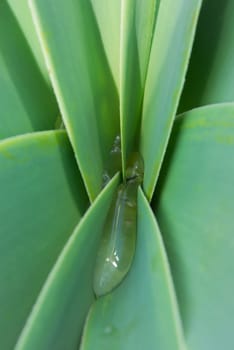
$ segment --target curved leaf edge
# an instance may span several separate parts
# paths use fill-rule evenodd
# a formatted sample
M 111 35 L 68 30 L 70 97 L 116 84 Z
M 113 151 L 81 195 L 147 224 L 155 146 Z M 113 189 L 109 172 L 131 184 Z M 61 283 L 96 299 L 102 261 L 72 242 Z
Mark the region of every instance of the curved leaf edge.
M 185 117 L 189 113 L 194 113 L 206 110 L 222 107 L 233 107 L 234 109 L 234 101 L 232 102 L 223 102 L 211 104 L 206 105 L 197 107 L 184 111 L 184 112 L 177 115 L 176 115 L 175 119 L 175 123 L 178 119 Z
M 129 51 L 126 56 L 126 33 L 124 36 L 124 32 L 129 29 L 127 24 L 126 11 L 129 9 L 131 0 L 127 1 L 121 0 L 120 13 L 120 56 L 119 65 L 120 73 L 119 77 L 120 83 L 119 101 L 120 109 L 120 127 L 121 137 L 122 159 L 122 170 L 123 178 L 125 178 L 125 172 L 127 164 L 127 148 L 128 143 L 126 139 L 126 134 L 125 130 L 126 128 L 126 124 L 124 121 L 124 102 L 125 78 L 126 63 Z M 146 4 L 146 6 L 150 6 L 153 12 L 152 17 L 152 23 L 150 23 L 151 31 L 148 38 L 148 51 L 146 56 L 146 60 L 145 69 L 144 79 L 142 83 L 141 96 L 141 101 L 139 101 L 142 106 L 144 95 L 144 90 L 147 73 L 148 69 L 151 50 L 153 38 L 157 17 L 160 0 L 154 0 L 150 2 L 150 5 Z M 141 122 L 141 115 L 139 118 L 140 126 Z M 132 18 L 129 19 L 132 20 Z
M 68 117 L 69 113 L 68 114 L 66 106 L 63 100 L 62 95 L 63 95 L 56 77 L 53 61 L 50 57 L 49 50 L 47 46 L 46 41 L 44 38 L 39 19 L 37 15 L 36 7 L 34 7 L 33 0 L 28 0 L 29 7 L 32 15 L 32 19 L 35 26 L 36 31 L 45 62 L 52 85 L 53 90 L 55 95 L 62 118 L 75 155 L 76 160 L 84 183 L 85 188 L 89 198 L 90 202 L 94 202 L 95 196 L 90 190 L 91 187 L 88 184 L 84 175 L 83 167 L 78 154 L 77 154 L 75 146 L 75 138 L 73 134 L 73 130 L 70 122 Z
M 175 328 L 175 332 L 177 339 L 177 345 L 179 350 L 187 350 L 187 346 L 185 340 L 183 328 L 178 304 L 174 286 L 172 277 L 170 267 L 165 248 L 161 233 L 155 216 L 142 189 L 140 187 L 138 193 L 139 194 L 138 203 L 141 201 L 145 207 L 148 207 L 150 217 L 155 228 L 155 232 L 161 252 L 161 256 L 162 260 L 164 273 L 169 292 L 169 296 L 171 304 L 172 314 L 174 321 Z M 89 310 L 85 321 L 82 335 L 81 339 L 80 350 L 86 350 L 86 339 L 89 335 L 89 324 L 92 317 L 93 310 L 95 307 L 97 301 L 94 301 Z
M 114 177 L 97 197 L 94 201 L 90 206 L 73 231 L 67 242 L 62 250 L 50 272 L 43 286 L 23 328 L 15 347 L 15 350 L 24 350 L 24 345 L 30 335 L 31 330 L 37 320 L 37 316 L 43 303 L 46 298 L 49 291 L 50 287 L 56 279 L 59 272 L 63 265 L 64 261 L 69 254 L 70 248 L 78 235 L 82 231 L 82 227 L 92 214 L 93 209 L 102 199 L 102 198 L 111 188 L 116 187 L 119 180 L 120 176 L 118 172 Z
M 149 212 L 153 222 L 154 222 L 155 230 L 161 251 L 165 274 L 168 286 L 169 293 L 170 295 L 171 305 L 173 316 L 175 321 L 175 325 L 177 336 L 179 348 L 182 350 L 187 350 L 182 323 L 182 320 L 180 315 L 179 304 L 177 298 L 174 284 L 172 274 L 170 267 L 169 261 L 163 239 L 162 234 L 159 227 L 156 216 L 150 206 L 146 196 L 140 187 L 139 195 L 140 193 L 140 197 L 145 204 L 149 206 Z
M 67 136 L 67 134 L 66 130 L 62 129 L 56 129 L 54 130 L 35 131 L 33 132 L 17 135 L 8 137 L 4 139 L 0 140 L 0 149 L 6 147 L 13 146 L 18 143 L 28 140 L 36 138 L 42 138 L 46 136 L 55 135 L 62 135 Z
M 193 22 L 191 25 L 191 32 L 190 41 L 185 54 L 183 68 L 181 76 L 182 77 L 178 85 L 177 92 L 174 98 L 175 102 L 171 114 L 171 116 L 168 122 L 168 131 L 162 148 L 160 160 L 158 165 L 154 166 L 152 172 L 151 180 L 148 180 L 148 184 L 144 182 L 144 190 L 146 194 L 149 201 L 149 203 L 152 199 L 156 186 L 159 176 L 164 157 L 166 152 L 172 129 L 176 114 L 178 108 L 184 85 L 185 81 L 186 74 L 188 70 L 189 62 L 195 37 L 198 21 L 202 3 L 202 0 L 198 0 L 197 8 L 193 17 Z M 153 43 L 154 38 L 153 38 L 151 47 L 150 56 L 152 55 Z M 150 71 L 148 66 L 146 78 L 147 83 L 148 76 Z M 160 8 L 162 5 L 162 1 L 160 1 L 159 10 L 158 9 L 160 15 Z M 155 25 L 155 35 L 157 27 L 157 22 Z M 142 148 L 142 154 L 144 151 Z M 141 132 L 142 135 L 142 129 Z

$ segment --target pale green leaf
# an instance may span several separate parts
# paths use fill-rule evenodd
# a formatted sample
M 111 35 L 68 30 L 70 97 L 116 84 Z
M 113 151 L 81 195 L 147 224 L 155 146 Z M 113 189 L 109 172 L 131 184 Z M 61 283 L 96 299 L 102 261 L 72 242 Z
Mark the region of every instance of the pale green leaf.
M 234 315 L 234 301 L 233 297 L 234 283 L 234 267 L 233 252 L 234 246 L 233 223 L 234 173 L 234 104 L 220 104 L 193 110 L 177 118 L 166 160 L 155 196 L 156 205 L 155 210 L 163 235 L 166 245 L 180 305 L 187 342 L 190 350 L 207 350 L 234 349 L 233 331 Z
M 139 149 L 139 133 L 141 117 L 141 112 L 143 95 L 146 73 L 148 65 L 149 56 L 154 27 L 159 0 L 121 0 L 121 31 L 120 64 L 120 108 L 122 149 L 123 165 L 123 171 L 126 167 L 126 159 L 131 151 L 135 151 Z
M 45 79 L 26 39 L 18 21 L 8 3 L 7 0 L 2 0 L 0 3 L 0 113 L 1 117 L 0 128 L 0 139 L 34 131 L 53 129 L 58 113 L 58 108 L 53 94 Z M 30 13 L 25 13 L 25 23 L 28 17 Z
M 0 206 L 0 310 L 0 348 L 5 350 L 12 349 L 15 343 L 28 315 L 49 272 L 61 250 L 87 206 L 87 200 L 70 144 L 65 131 L 49 131 L 11 138 L 0 143 L 0 191 L 1 195 Z
M 176 350 L 180 350 L 184 349 L 184 344 L 175 296 L 166 255 L 160 233 L 153 214 L 141 190 L 138 201 L 139 208 L 138 213 L 138 231 L 136 252 L 134 261 L 130 271 L 121 284 L 111 293 L 98 299 L 92 306 L 87 318 L 83 335 L 81 350 L 87 350 L 99 349 L 106 350 L 130 350 L 155 349 L 166 350 L 171 349 Z
M 217 0 L 206 0 L 203 4 L 198 25 L 190 63 L 182 96 L 180 103 L 179 110 L 181 112 L 203 105 L 221 102 L 234 102 L 234 0 L 228 0 L 223 1 Z
M 144 99 L 143 104 L 143 110 L 141 134 L 141 150 L 145 163 L 144 188 L 148 198 L 151 198 L 158 176 L 163 158 L 170 133 L 183 84 L 194 35 L 201 2 L 200 0 L 161 0 L 152 44 L 149 66 L 147 74 Z
M 80 0 L 76 1 L 71 0 L 63 1 L 32 0 L 30 2 L 34 20 L 45 57 L 49 69 L 52 82 L 67 131 L 75 152 L 76 156 L 89 196 L 93 200 L 100 191 L 102 184 L 102 176 L 106 161 L 115 137 L 119 132 L 119 116 L 117 90 L 107 60 L 92 5 L 89 1 Z
M 96 200 L 82 219 L 65 246 L 45 284 L 16 347 L 17 350 L 49 350 L 53 348 L 57 350 L 74 349 L 78 347 L 79 341 L 86 315 L 90 306 L 94 299 L 94 293 L 92 287 L 93 275 L 93 271 L 96 258 L 96 254 L 102 232 L 102 228 L 108 208 L 110 204 L 113 193 L 116 188 L 118 177 L 115 177 L 113 181 L 108 185 Z

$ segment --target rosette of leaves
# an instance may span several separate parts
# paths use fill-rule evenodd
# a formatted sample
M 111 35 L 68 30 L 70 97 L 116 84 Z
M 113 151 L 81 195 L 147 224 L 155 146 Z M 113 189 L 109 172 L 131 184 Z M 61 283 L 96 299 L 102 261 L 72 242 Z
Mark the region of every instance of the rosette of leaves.
M 0 254 L 0 348 L 4 350 L 89 349 L 137 350 L 233 349 L 234 289 L 233 235 L 234 189 L 234 4 L 233 0 L 144 0 L 31 0 L 1 0 L 0 7 Z M 96 299 L 92 287 L 94 265 L 106 215 L 114 193 L 126 168 L 126 158 L 136 147 L 143 157 L 145 168 L 143 186 L 138 190 L 137 245 L 132 267 L 120 285 L 107 295 Z M 113 177 L 106 187 L 102 190 L 102 176 L 108 162 L 111 146 L 116 135 L 121 135 L 122 147 L 122 168 Z

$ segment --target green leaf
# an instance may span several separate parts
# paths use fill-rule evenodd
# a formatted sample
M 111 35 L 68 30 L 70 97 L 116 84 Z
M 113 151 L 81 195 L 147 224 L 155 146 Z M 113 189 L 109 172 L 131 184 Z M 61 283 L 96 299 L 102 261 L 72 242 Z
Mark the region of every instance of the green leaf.
M 97 349 L 130 350 L 155 349 L 166 350 L 171 349 L 178 350 L 184 349 L 183 337 L 172 283 L 167 260 L 160 233 L 154 216 L 141 190 L 138 201 L 138 232 L 136 254 L 132 267 L 125 279 L 112 293 L 98 299 L 93 305 L 89 313 L 86 323 L 82 339 L 82 350 Z
M 0 98 L 0 113 L 1 117 L 0 130 L 0 140 L 7 137 L 39 130 L 53 129 L 58 112 L 58 108 L 53 94 L 42 74 L 29 45 L 15 16 L 6 0 L 0 1 Z M 25 15 L 25 23 L 27 20 L 27 12 Z
M 193 110 L 177 118 L 165 165 L 163 169 L 157 192 L 155 210 L 163 235 L 166 245 L 181 309 L 187 341 L 190 349 L 209 350 L 234 349 L 233 328 L 234 310 L 233 292 L 234 288 L 233 233 L 234 163 L 234 104 L 220 104 Z
M 0 191 L 1 195 L 0 208 L 0 221 L 1 225 L 0 234 L 0 307 L 1 311 L 0 322 L 0 349 L 12 349 L 40 290 L 49 272 L 61 250 L 87 206 L 87 200 L 69 141 L 64 131 L 49 131 L 12 138 L 0 143 Z
M 135 151 L 139 149 L 139 133 L 143 93 L 152 37 L 159 0 L 126 0 L 122 1 L 121 14 L 121 28 L 120 83 L 120 111 L 121 123 L 123 167 L 123 172 L 126 168 L 126 159 L 131 151 Z
M 153 39 L 149 64 L 146 81 L 145 92 L 143 104 L 143 110 L 141 134 L 141 150 L 145 163 L 144 188 L 148 198 L 151 198 L 158 176 L 165 151 L 173 122 L 178 102 L 183 85 L 185 73 L 189 58 L 195 30 L 201 2 L 200 0 L 161 0 Z
M 110 68 L 116 85 L 119 92 L 119 68 L 120 46 L 120 16 L 121 0 L 113 0 L 109 1 L 103 0 L 91 0 L 91 1 L 97 22 L 101 37 Z
M 69 0 L 65 2 L 61 0 L 54 1 L 40 0 L 30 0 L 32 12 L 39 37 L 50 72 L 50 75 L 67 131 L 75 152 L 76 156 L 90 199 L 94 199 L 100 191 L 102 184 L 102 176 L 106 161 L 115 137 L 119 133 L 118 106 L 118 99 L 117 92 L 104 50 L 92 5 L 89 1 L 78 0 L 78 1 Z
M 37 37 L 35 28 L 33 23 L 31 13 L 28 4 L 28 0 L 6 0 L 14 15 L 23 34 L 32 52 L 34 58 L 39 68 L 41 73 L 48 84 L 51 85 L 49 78 L 48 72 Z
M 107 186 L 96 200 L 82 219 L 65 246 L 47 280 L 37 301 L 16 347 L 17 350 L 24 350 L 39 349 L 44 350 L 54 348 L 57 350 L 72 349 L 77 348 L 86 315 L 89 308 L 94 299 L 94 295 L 92 287 L 93 277 L 93 272 L 97 249 L 102 232 L 102 228 L 108 208 L 110 204 L 113 193 L 117 186 L 118 176 L 116 176 L 112 182 Z
M 234 46 L 233 42 L 234 32 L 234 0 L 228 0 L 222 1 L 216 0 L 204 1 L 201 12 L 190 63 L 182 96 L 180 103 L 179 110 L 181 112 L 203 105 L 221 102 L 234 102 Z

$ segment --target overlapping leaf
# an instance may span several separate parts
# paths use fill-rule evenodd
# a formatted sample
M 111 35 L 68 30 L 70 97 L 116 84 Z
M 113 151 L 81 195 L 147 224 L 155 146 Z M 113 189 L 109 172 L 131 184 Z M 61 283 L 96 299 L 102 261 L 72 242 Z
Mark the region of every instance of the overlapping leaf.
M 102 175 L 114 137 L 119 133 L 119 92 L 122 129 L 124 165 L 126 154 L 133 149 L 141 118 L 141 104 L 143 98 L 143 115 L 140 144 L 146 167 L 144 186 L 147 197 L 151 198 L 163 160 L 164 165 L 155 195 L 155 211 L 165 240 L 179 301 L 186 338 L 190 350 L 233 348 L 232 329 L 234 306 L 232 299 L 234 265 L 232 261 L 233 163 L 234 106 L 230 104 L 203 108 L 189 112 L 177 119 L 165 161 L 164 156 L 184 81 L 201 2 L 200 0 L 122 1 L 69 0 L 65 1 L 30 0 L 34 20 L 55 92 L 89 196 L 93 200 L 101 189 Z M 85 318 L 92 302 L 83 334 L 82 350 L 97 348 L 104 349 L 185 349 L 183 334 L 169 267 L 157 223 L 141 191 L 139 201 L 139 215 L 138 242 L 135 260 L 131 270 L 121 285 L 110 294 L 94 302 L 92 279 L 95 257 L 104 220 L 117 179 L 99 196 L 70 237 L 71 231 L 85 210 L 87 200 L 65 131 L 51 132 L 4 140 L 0 146 L 0 175 L 1 197 L 5 199 L 0 204 L 1 229 L 0 268 L 3 288 L 0 293 L 1 319 L 0 348 L 11 349 L 24 326 L 17 346 L 17 350 L 46 349 L 72 349 L 78 346 Z M 1 113 L 0 138 L 35 130 L 53 128 L 57 108 L 50 90 L 40 52 L 24 0 L 3 0 L 0 5 L 0 23 Z M 181 110 L 197 105 L 217 101 L 233 100 L 232 78 L 233 68 L 232 63 L 233 1 L 229 0 L 222 2 L 209 0 L 204 3 L 189 72 L 181 104 Z M 64 245 L 62 252 L 54 266 L 55 261 Z M 213 27 L 211 31 L 209 15 Z
M 71 0 L 63 1 L 32 0 L 30 3 L 35 23 L 50 73 L 50 75 L 64 121 L 67 130 L 90 198 L 94 199 L 101 189 L 102 181 L 102 176 L 106 161 L 115 137 L 119 132 L 119 118 L 118 97 L 116 88 L 105 53 L 92 5 L 89 1 L 79 0 L 75 2 Z M 100 6 L 104 6 L 103 2 Z
M 200 0 L 161 0 L 153 39 L 144 95 L 141 135 L 141 150 L 145 163 L 144 188 L 148 198 L 151 198 L 157 180 L 176 111 L 185 76 L 186 68 L 188 63 L 201 2 Z
M 119 91 L 119 70 L 120 44 L 120 20 L 121 0 L 113 0 L 109 1 L 103 0 L 91 0 L 94 12 L 104 48 L 113 77 L 118 91 Z
M 69 141 L 64 131 L 49 131 L 16 137 L 0 143 L 0 191 L 1 195 L 0 206 L 0 302 L 0 349 L 12 349 L 43 284 L 58 255 L 87 206 L 87 200 Z
M 20 28 L 32 52 L 34 58 L 44 78 L 49 85 L 51 84 L 46 66 L 37 36 L 35 27 L 32 18 L 31 12 L 28 5 L 28 0 L 6 0 Z
M 37 301 L 16 347 L 17 350 L 46 349 L 53 347 L 60 350 L 77 348 L 86 315 L 90 306 L 94 299 L 94 295 L 92 285 L 93 272 L 97 248 L 99 244 L 102 228 L 109 205 L 119 177 L 115 177 L 113 181 L 96 200 L 76 228 L 65 246 L 48 279 Z
M 139 134 L 141 118 L 141 112 L 146 73 L 147 71 L 151 44 L 157 13 L 159 2 L 158 0 L 147 0 L 145 1 L 137 0 L 122 1 L 121 12 L 121 36 L 120 59 L 120 109 L 121 131 L 122 146 L 123 172 L 126 167 L 126 159 L 131 151 L 135 151 L 139 149 Z
M 135 349 L 135 350 L 159 348 L 163 350 L 173 349 L 178 350 L 184 349 L 183 337 L 172 283 L 168 264 L 159 230 L 154 217 L 145 198 L 141 192 L 139 192 L 138 209 L 138 230 L 136 254 L 131 270 L 122 283 L 111 293 L 106 296 L 100 298 L 95 302 L 90 311 L 87 319 L 83 336 L 81 350 L 91 350 L 95 348 L 104 350 L 111 349 L 116 350 L 121 349 L 126 350 Z
M 45 79 L 38 64 L 18 21 L 9 5 L 7 0 L 3 0 L 0 4 L 0 114 L 1 118 L 0 127 L 0 139 L 29 132 L 42 130 L 53 129 L 58 115 L 58 109 L 55 98 L 48 83 Z M 28 20 L 29 12 L 25 12 L 25 22 L 30 21 Z M 29 28 L 32 25 L 28 23 Z
M 192 108 L 208 104 L 223 102 L 234 102 L 234 46 L 233 42 L 234 32 L 234 0 L 226 0 L 221 2 L 218 0 L 211 0 L 209 1 L 204 1 L 200 16 L 196 34 L 195 41 L 185 85 L 179 108 L 180 113 L 186 111 Z
M 167 248 L 180 305 L 187 341 L 190 349 L 232 349 L 234 345 L 232 329 L 234 311 L 233 292 L 234 285 L 233 238 L 234 156 L 233 148 L 234 142 L 234 104 L 220 104 L 193 110 L 177 118 L 168 154 L 157 191 L 155 209 Z

